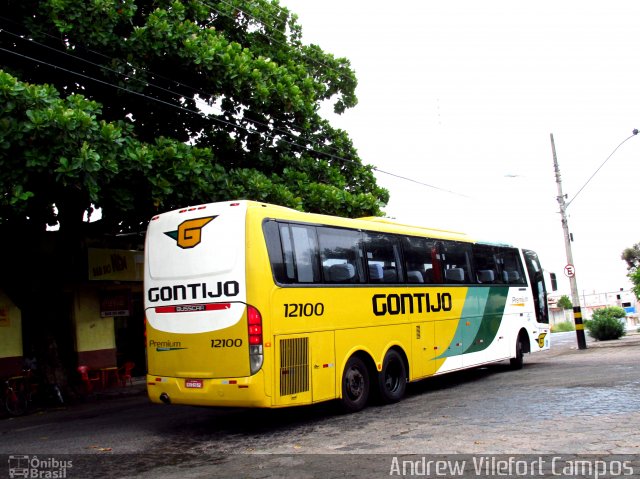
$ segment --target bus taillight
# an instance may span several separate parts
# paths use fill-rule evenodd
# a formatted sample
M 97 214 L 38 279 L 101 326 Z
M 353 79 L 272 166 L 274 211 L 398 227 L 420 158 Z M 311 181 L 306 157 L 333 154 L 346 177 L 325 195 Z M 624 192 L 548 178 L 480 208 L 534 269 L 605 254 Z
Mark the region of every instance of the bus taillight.
M 247 310 L 248 336 L 249 347 L 250 365 L 251 374 L 256 374 L 261 369 L 263 362 L 263 352 L 262 319 L 261 314 L 255 307 L 248 305 Z

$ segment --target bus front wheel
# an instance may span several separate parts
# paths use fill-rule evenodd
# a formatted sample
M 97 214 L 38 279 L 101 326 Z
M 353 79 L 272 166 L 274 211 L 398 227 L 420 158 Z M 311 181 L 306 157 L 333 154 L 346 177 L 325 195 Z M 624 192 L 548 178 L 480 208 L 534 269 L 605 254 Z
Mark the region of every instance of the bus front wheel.
M 405 365 L 403 359 L 397 351 L 390 349 L 387 353 L 383 362 L 382 369 L 378 376 L 379 390 L 382 401 L 386 403 L 393 403 L 401 400 L 404 395 L 406 388 L 407 377 Z
M 358 356 L 352 356 L 348 361 L 345 367 L 342 380 L 342 407 L 345 412 L 356 412 L 362 409 L 366 406 L 369 396 L 370 386 L 369 373 L 365 364 Z

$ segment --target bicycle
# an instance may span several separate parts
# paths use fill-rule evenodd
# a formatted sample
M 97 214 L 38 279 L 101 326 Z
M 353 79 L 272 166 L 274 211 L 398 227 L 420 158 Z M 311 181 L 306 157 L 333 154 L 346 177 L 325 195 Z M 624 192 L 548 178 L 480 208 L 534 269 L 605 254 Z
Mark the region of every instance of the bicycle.
M 19 416 L 23 415 L 27 412 L 30 399 L 30 393 L 28 385 L 27 376 L 21 375 L 8 378 L 4 381 L 3 405 L 10 416 Z
M 45 407 L 52 405 L 60 406 L 64 404 L 64 400 L 61 391 L 57 384 L 40 384 L 35 381 L 31 370 L 24 370 L 22 375 L 15 376 L 8 378 L 4 381 L 4 406 L 7 412 L 11 416 L 20 416 L 26 414 L 36 402 Z

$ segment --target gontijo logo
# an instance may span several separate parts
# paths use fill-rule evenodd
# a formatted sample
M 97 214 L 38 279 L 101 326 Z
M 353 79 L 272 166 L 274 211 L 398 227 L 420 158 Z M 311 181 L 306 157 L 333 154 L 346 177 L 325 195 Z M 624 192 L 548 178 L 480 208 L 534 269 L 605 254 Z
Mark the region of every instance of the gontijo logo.
M 165 232 L 165 234 L 175 240 L 178 246 L 184 249 L 192 248 L 196 246 L 201 242 L 202 228 L 218 216 L 218 215 L 206 217 L 187 220 L 179 225 L 177 230 L 173 231 Z
M 540 333 L 539 337 L 538 338 L 538 344 L 540 348 L 543 348 L 545 345 L 545 339 L 547 335 L 547 333 Z

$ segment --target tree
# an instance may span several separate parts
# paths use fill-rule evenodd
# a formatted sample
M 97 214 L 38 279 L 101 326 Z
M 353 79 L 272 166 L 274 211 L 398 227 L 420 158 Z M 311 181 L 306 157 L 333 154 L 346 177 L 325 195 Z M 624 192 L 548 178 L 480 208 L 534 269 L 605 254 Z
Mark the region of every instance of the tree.
M 621 257 L 627 264 L 628 272 L 628 276 L 634 286 L 632 288 L 637 299 L 640 299 L 640 243 L 636 243 L 630 248 L 626 248 L 622 253 Z
M 620 258 L 625 261 L 627 264 L 628 271 L 637 268 L 640 264 L 640 243 L 636 243 L 632 247 L 624 249 Z
M 303 45 L 297 17 L 273 0 L 85 0 L 0 0 L 0 54 L 2 58 L 0 80 L 0 223 L 3 269 L 0 284 L 22 310 L 25 334 L 39 333 L 41 351 L 51 347 L 50 335 L 62 341 L 60 318 L 67 307 L 63 284 L 86 279 L 86 237 L 102 236 L 113 245 L 126 233 L 139 234 L 155 212 L 222 199 L 243 198 L 268 201 L 303 210 L 346 216 L 380 215 L 389 193 L 376 184 L 373 167 L 363 165 L 347 133 L 334 128 L 318 114 L 320 103 L 331 102 L 337 114 L 356 105 L 356 77 L 347 60 L 324 52 L 317 45 Z M 102 220 L 90 225 L 84 218 L 96 208 L 101 208 Z M 59 233 L 46 233 L 45 226 L 59 224 Z M 140 244 L 139 236 L 132 236 L 132 245 Z
M 17 221 L 39 227 L 59 221 L 62 228 L 78 228 L 84 212 L 100 206 L 106 228 L 136 229 L 157 211 L 202 202 L 239 197 L 269 201 L 304 210 L 349 216 L 378 215 L 389 194 L 376 185 L 373 168 L 362 164 L 346 132 L 334 129 L 318 113 L 320 101 L 333 101 L 336 113 L 356 105 L 356 79 L 348 61 L 323 52 L 319 47 L 301 45 L 301 29 L 294 14 L 268 0 L 183 1 L 97 0 L 78 2 L 70 0 L 4 1 L 1 38 L 4 70 L 14 76 L 3 76 L 3 101 L 12 101 L 2 113 L 2 168 L 0 183 L 6 192 L 0 204 L 2 222 Z
M 562 295 L 559 299 L 556 305 L 564 310 L 570 309 L 574 309 L 572 303 L 570 299 L 567 295 Z

